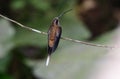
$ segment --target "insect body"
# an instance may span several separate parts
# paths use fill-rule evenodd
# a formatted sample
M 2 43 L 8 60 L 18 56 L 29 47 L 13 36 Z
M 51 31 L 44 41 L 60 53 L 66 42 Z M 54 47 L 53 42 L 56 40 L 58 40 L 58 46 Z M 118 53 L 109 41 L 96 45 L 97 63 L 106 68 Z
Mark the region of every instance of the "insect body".
M 49 49 L 48 54 L 50 54 L 55 51 L 57 47 L 61 36 L 62 30 L 61 26 L 59 24 L 59 19 L 57 17 L 53 20 L 52 24 L 49 29 L 48 34 L 48 51 Z
M 46 64 L 47 65 L 48 65 L 50 57 L 51 54 L 55 51 L 57 47 L 61 36 L 62 30 L 62 29 L 59 23 L 59 18 L 57 17 L 55 18 L 53 19 L 55 20 L 53 20 L 51 25 L 48 31 L 48 58 Z
M 54 18 L 50 27 L 48 31 L 48 57 L 46 62 L 46 66 L 48 66 L 50 58 L 50 55 L 55 51 L 58 46 L 59 41 L 61 36 L 62 30 L 61 25 L 60 27 L 59 19 L 62 15 L 71 10 L 72 9 L 69 10 L 64 12 L 59 16 Z

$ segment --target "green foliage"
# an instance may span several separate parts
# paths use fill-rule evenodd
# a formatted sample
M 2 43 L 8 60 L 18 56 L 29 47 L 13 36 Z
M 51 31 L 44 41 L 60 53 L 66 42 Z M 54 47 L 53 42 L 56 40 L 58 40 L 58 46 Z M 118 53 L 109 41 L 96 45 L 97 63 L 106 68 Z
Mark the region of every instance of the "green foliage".
M 10 58 L 10 53 L 8 56 L 8 54 L 13 46 L 12 40 L 15 32 L 14 30 L 8 21 L 4 20 L 0 20 L 0 79 L 12 79 L 7 73 L 7 69 L 9 64 Z
M 48 11 L 46 10 L 50 9 L 50 3 L 48 1 L 44 0 L 30 0 L 30 2 L 32 5 L 33 6 L 37 9 L 39 10 Z
M 23 9 L 25 6 L 26 5 L 25 0 L 14 0 L 11 5 L 11 8 L 15 10 Z
M 7 72 L 8 64 L 9 66 L 10 56 L 7 55 L 6 57 L 0 59 L 0 73 L 6 73 Z
M 30 65 L 32 69 L 35 76 L 41 77 L 49 79 L 85 79 L 86 76 L 90 70 L 95 61 L 103 55 L 105 51 L 100 48 L 92 47 L 87 46 L 73 43 L 68 41 L 63 41 L 61 40 L 58 48 L 51 58 L 50 65 L 47 67 L 45 67 L 45 59 L 37 62 L 38 61 L 33 61 L 27 60 L 29 61 L 23 62 L 26 68 L 29 64 Z M 68 4 L 71 4 L 71 1 L 67 0 L 49 0 L 51 1 L 43 0 L 12 0 L 11 5 L 11 11 L 14 10 L 11 16 L 21 23 L 23 24 L 39 30 L 47 32 L 51 22 L 55 16 L 57 16 L 66 9 L 63 8 L 65 8 L 69 9 Z M 17 25 L 11 24 L 7 21 L 3 20 L 0 20 L 0 69 L 0 79 L 11 79 L 7 72 L 6 72 L 11 59 L 11 51 L 12 49 L 20 46 L 29 45 L 38 46 L 44 49 L 47 47 L 47 37 L 43 35 L 32 32 L 20 27 Z M 60 23 L 63 29 L 62 36 L 64 36 L 80 40 L 82 40 L 86 39 L 90 37 L 90 32 L 86 29 L 82 23 L 83 22 L 79 22 L 75 15 L 74 10 L 66 14 L 60 19 Z M 111 38 L 112 34 L 110 33 L 106 35 L 103 35 L 100 39 L 99 37 L 96 41 L 100 43 L 99 41 L 108 40 Z M 28 71 L 23 66 L 23 68 L 24 73 Z M 43 53 L 47 53 L 47 50 L 42 52 Z M 17 12 L 17 15 L 13 15 L 16 14 Z M 14 13 L 15 10 L 16 13 Z
M 6 74 L 0 73 L 0 79 L 13 79 L 10 75 Z

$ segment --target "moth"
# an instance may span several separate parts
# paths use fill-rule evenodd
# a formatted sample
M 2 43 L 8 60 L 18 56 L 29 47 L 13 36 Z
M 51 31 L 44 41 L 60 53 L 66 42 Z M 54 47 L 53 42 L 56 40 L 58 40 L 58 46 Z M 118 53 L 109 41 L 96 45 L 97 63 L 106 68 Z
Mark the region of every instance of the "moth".
M 60 17 L 64 15 L 66 13 L 72 10 L 71 8 L 70 10 L 68 10 L 62 13 L 57 17 L 54 18 L 52 22 L 48 31 L 48 55 L 46 63 L 46 66 L 48 66 L 51 54 L 54 52 L 55 52 L 56 48 L 58 47 L 59 41 L 61 37 L 62 32 L 62 28 L 59 21 Z

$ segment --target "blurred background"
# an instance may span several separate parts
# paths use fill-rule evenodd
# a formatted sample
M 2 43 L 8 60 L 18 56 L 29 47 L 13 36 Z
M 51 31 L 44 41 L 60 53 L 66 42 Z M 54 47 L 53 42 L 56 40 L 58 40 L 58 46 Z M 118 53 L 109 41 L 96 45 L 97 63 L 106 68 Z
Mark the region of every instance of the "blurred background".
M 110 51 L 105 48 L 94 47 L 75 43 L 69 41 L 61 40 L 59 44 L 58 48 L 52 56 L 51 59 L 50 63 L 48 67 L 45 66 L 45 64 L 47 53 L 47 37 L 43 35 L 35 33 L 26 29 L 22 28 L 19 26 L 15 24 L 5 20 L 2 18 L 0 18 L 0 79 L 89 79 L 89 77 L 93 70 L 96 63 L 100 60 L 102 60 L 102 58 L 108 51 Z M 4 15 L 21 23 L 25 25 L 42 31 L 47 32 L 53 18 L 57 16 L 64 11 L 65 11 L 72 8 L 73 10 L 70 12 L 66 14 L 60 19 L 60 23 L 62 27 L 63 30 L 62 35 L 63 36 L 84 41 L 86 41 L 98 44 L 106 44 L 111 45 L 112 43 L 111 42 L 113 38 L 119 23 L 120 19 L 120 0 L 0 0 L 0 14 Z

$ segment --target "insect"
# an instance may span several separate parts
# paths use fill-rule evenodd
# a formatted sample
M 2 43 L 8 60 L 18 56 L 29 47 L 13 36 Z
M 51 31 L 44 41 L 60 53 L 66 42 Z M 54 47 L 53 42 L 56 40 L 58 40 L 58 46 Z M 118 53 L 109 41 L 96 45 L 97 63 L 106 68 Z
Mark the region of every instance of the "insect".
M 58 46 L 59 41 L 61 37 L 62 30 L 61 26 L 59 22 L 60 17 L 64 15 L 66 13 L 72 10 L 71 8 L 70 10 L 68 10 L 62 13 L 57 17 L 54 18 L 51 25 L 50 26 L 49 30 L 48 31 L 48 55 L 46 63 L 46 66 L 48 66 L 50 58 L 50 55 L 55 51 Z

